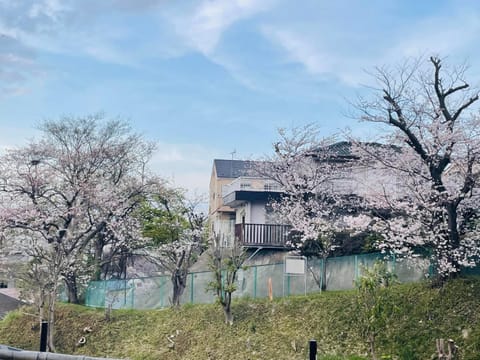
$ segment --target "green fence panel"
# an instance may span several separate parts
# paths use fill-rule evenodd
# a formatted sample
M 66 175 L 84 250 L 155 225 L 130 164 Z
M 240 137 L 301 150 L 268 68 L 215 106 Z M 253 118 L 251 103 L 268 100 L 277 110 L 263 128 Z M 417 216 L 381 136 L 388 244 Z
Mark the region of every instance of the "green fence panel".
M 169 276 L 160 276 L 156 277 L 133 279 L 134 297 L 134 309 L 154 309 L 168 307 L 170 304 L 170 299 L 172 295 L 172 285 Z
M 284 263 L 250 266 L 238 272 L 237 289 L 233 294 L 234 298 L 248 297 L 255 298 L 265 298 L 269 296 L 270 286 L 273 297 L 316 292 L 321 291 L 321 284 L 325 281 L 327 290 L 335 290 L 352 289 L 355 285 L 355 281 L 361 274 L 363 267 L 370 267 L 378 260 L 387 261 L 389 268 L 396 273 L 400 282 L 409 282 L 422 280 L 428 276 L 429 261 L 421 259 L 399 261 L 394 258 L 386 258 L 379 253 L 330 258 L 326 262 L 326 279 L 322 279 L 322 271 L 324 264 L 322 259 L 308 259 L 306 275 L 285 275 L 284 270 Z M 158 276 L 123 280 L 91 281 L 86 292 L 86 306 L 101 307 L 147 309 L 165 308 L 171 305 L 172 291 L 172 284 L 169 276 Z M 195 272 L 188 275 L 186 288 L 181 298 L 181 303 L 213 303 L 215 299 L 214 293 L 205 291 L 213 278 L 212 272 Z M 469 273 L 480 274 L 480 269 L 469 270 Z
M 326 290 L 339 290 L 352 289 L 357 275 L 357 271 L 356 262 L 355 256 L 349 256 L 347 257 L 343 257 L 331 258 L 327 259 L 326 264 L 327 271 L 326 276 Z
M 88 306 L 97 307 L 105 307 L 105 297 L 106 281 L 91 281 L 88 285 L 86 292 L 86 297 L 85 301 Z
M 190 273 L 187 281 L 187 285 L 184 293 L 181 298 L 181 304 L 190 303 L 213 303 L 215 299 L 213 292 L 207 290 L 208 284 L 213 280 L 213 276 L 212 272 L 198 272 L 194 273 Z

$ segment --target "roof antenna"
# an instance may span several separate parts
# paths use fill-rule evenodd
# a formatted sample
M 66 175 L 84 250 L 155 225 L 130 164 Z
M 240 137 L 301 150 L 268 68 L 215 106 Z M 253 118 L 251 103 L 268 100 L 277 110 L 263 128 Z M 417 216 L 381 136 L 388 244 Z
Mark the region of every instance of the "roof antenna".
M 232 160 L 230 164 L 230 177 L 233 178 L 233 164 L 234 156 L 236 153 L 236 149 L 232 149 L 234 150 L 230 153 L 231 155 L 231 160 Z

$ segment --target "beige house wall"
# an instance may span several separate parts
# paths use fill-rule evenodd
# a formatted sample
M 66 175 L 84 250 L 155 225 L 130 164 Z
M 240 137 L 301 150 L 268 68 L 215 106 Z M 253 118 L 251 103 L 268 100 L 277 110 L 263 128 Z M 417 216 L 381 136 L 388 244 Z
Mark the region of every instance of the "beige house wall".
M 235 178 L 218 178 L 215 167 L 213 165 L 209 187 L 209 217 L 210 229 L 212 234 L 222 234 L 224 245 L 227 246 L 232 240 L 234 236 L 234 217 L 235 211 L 230 207 L 223 205 L 222 192 L 222 187 L 232 182 Z

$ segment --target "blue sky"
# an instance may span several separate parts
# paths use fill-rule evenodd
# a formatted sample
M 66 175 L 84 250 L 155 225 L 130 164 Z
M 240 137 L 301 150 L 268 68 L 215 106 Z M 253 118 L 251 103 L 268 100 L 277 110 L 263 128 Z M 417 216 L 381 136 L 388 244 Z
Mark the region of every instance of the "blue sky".
M 347 116 L 349 99 L 362 92 L 370 81 L 367 71 L 377 65 L 396 64 L 410 56 L 437 54 L 454 63 L 466 61 L 471 67 L 469 74 L 472 85 L 478 85 L 480 78 L 480 1 L 456 0 L 329 0 L 218 0 L 0 0 L 0 148 L 18 146 L 35 135 L 35 126 L 44 119 L 53 119 L 65 114 L 80 116 L 102 111 L 111 117 L 120 117 L 130 121 L 135 130 L 158 142 L 158 150 L 152 162 L 152 169 L 183 187 L 206 193 L 213 158 L 231 158 L 230 152 L 236 150 L 235 158 L 259 157 L 271 151 L 277 128 L 317 123 L 326 137 L 348 127 L 355 133 L 369 136 L 373 130 Z

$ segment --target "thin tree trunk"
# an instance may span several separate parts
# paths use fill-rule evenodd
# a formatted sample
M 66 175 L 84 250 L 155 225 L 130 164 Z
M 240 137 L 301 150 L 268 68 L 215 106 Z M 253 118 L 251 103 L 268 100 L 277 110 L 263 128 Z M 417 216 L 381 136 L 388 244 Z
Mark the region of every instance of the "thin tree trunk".
M 327 287 L 327 260 L 328 256 L 323 256 L 322 269 L 322 273 L 321 290 L 324 291 L 325 291 Z
M 232 294 L 227 292 L 225 295 L 225 299 L 223 305 L 224 312 L 225 318 L 225 323 L 231 325 L 233 325 L 233 314 L 231 310 L 231 304 L 232 296 L 231 298 Z
M 377 360 L 376 352 L 375 347 L 375 337 L 374 335 L 370 335 L 369 338 L 369 342 L 370 352 L 373 360 Z
M 56 350 L 54 344 L 54 338 L 55 316 L 55 307 L 57 295 L 57 288 L 56 285 L 50 294 L 48 313 L 48 336 L 47 341 L 48 351 L 51 352 L 56 352 Z

